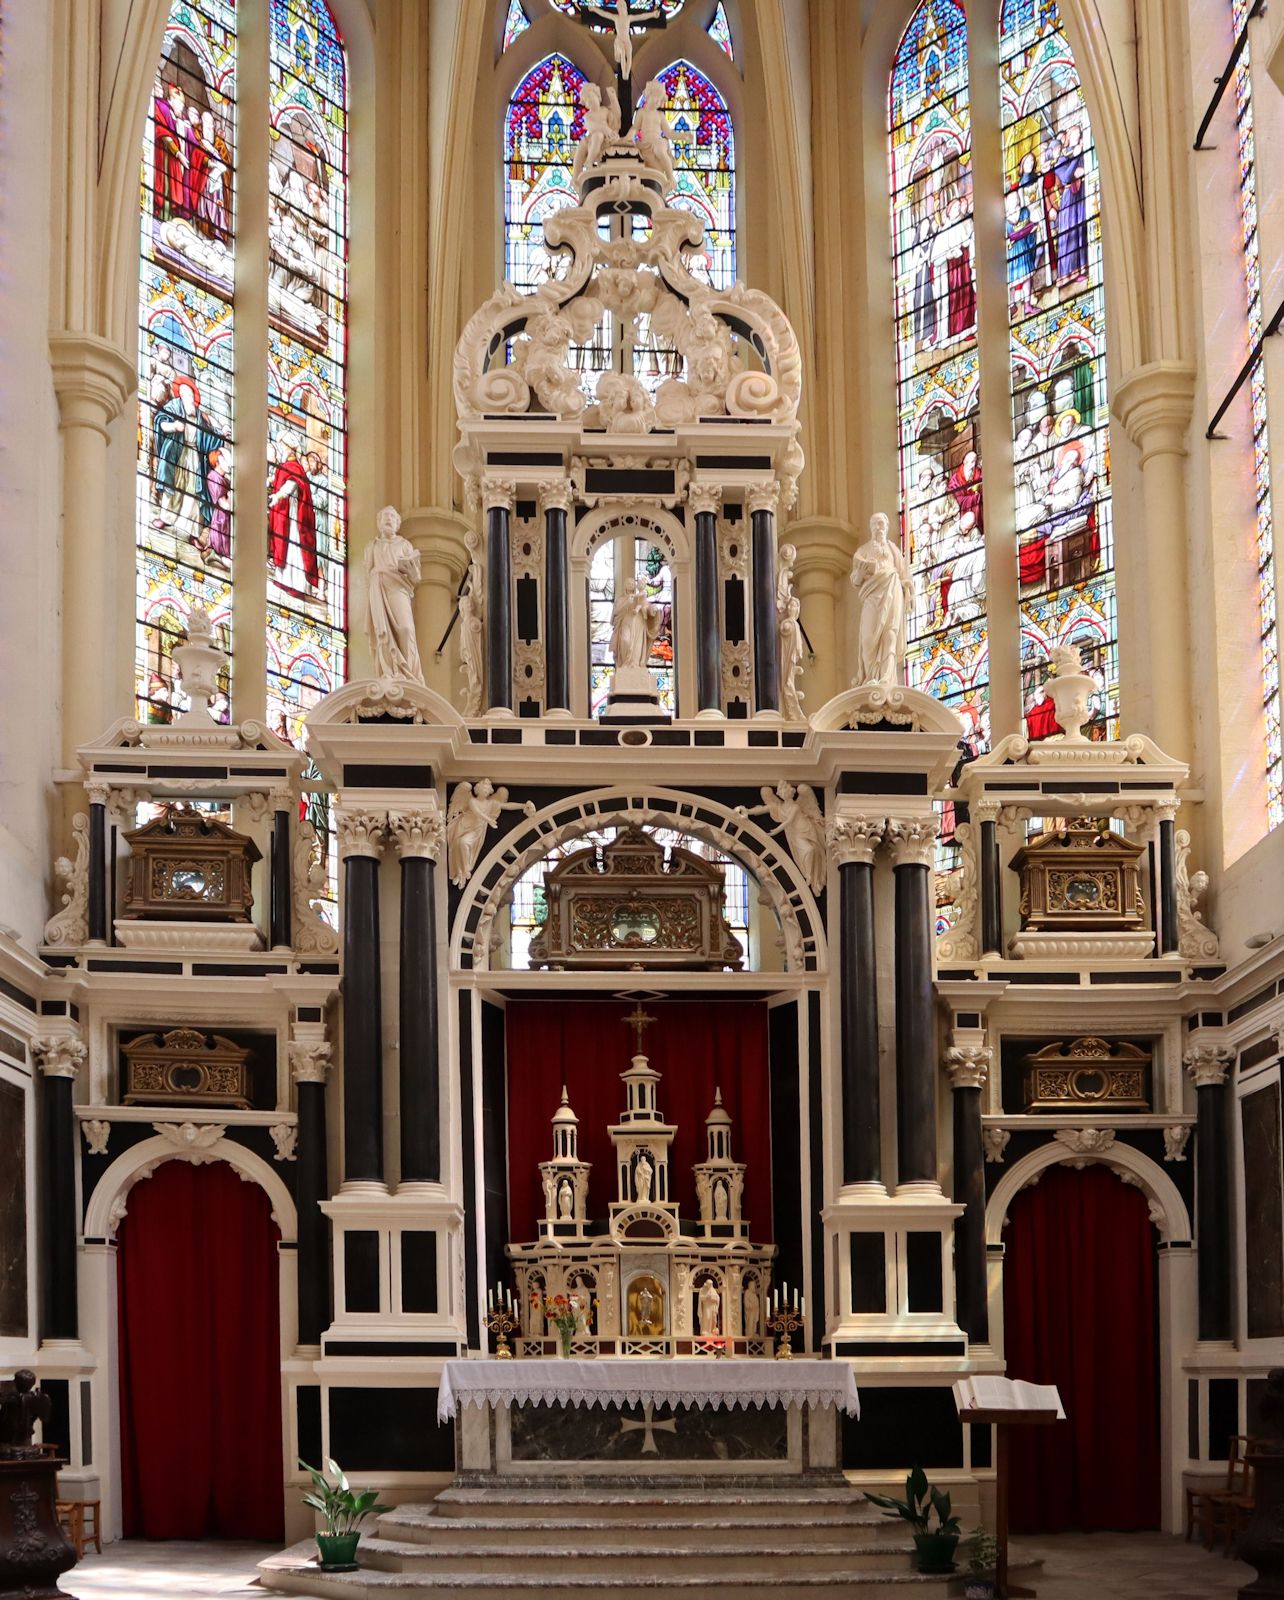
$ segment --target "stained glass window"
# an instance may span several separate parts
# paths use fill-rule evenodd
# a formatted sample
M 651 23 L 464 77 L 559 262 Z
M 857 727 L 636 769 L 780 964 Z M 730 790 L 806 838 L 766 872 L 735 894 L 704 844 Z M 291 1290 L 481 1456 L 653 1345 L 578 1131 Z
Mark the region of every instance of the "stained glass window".
M 722 0 L 718 0 L 711 20 L 708 26 L 707 31 L 712 40 L 722 49 L 729 58 L 734 59 L 734 47 L 728 19 Z
M 551 0 L 557 9 L 568 15 L 587 22 L 596 29 L 607 31 L 615 26 L 615 5 L 612 0 Z M 662 18 L 666 22 L 675 18 L 682 9 L 685 0 L 628 0 L 629 13 L 644 27 L 650 19 Z
M 572 152 L 584 129 L 581 96 L 585 77 L 568 58 L 556 53 L 539 62 L 518 85 L 508 105 L 505 132 L 505 275 L 521 292 L 530 292 L 559 268 L 544 248 L 543 221 L 558 210 L 578 203 L 571 177 Z
M 235 15 L 231 0 L 174 0 L 167 21 L 146 124 L 142 162 L 139 373 L 139 443 L 136 502 L 137 556 L 136 713 L 141 721 L 165 723 L 188 703 L 176 684 L 171 651 L 185 637 L 190 610 L 198 604 L 210 612 L 222 647 L 232 650 L 232 557 L 234 154 L 236 136 Z M 213 710 L 222 721 L 229 717 L 230 671 Z
M 909 627 L 909 682 L 948 703 L 964 717 L 973 754 L 990 747 L 984 506 L 979 435 L 980 397 L 966 17 L 956 0 L 925 0 L 910 21 L 895 57 L 890 86 L 889 111 L 902 542 L 915 580 L 916 597 Z
M 604 710 L 615 661 L 611 648 L 612 616 L 616 599 L 631 576 L 644 582 L 649 600 L 661 607 L 663 619 L 648 662 L 663 707 L 671 714 L 676 714 L 676 691 L 673 620 L 673 574 L 661 550 L 643 538 L 623 538 L 603 541 L 594 552 L 589 577 L 590 716 L 597 717 Z
M 1281 716 L 1272 493 L 1265 362 L 1260 356 L 1253 366 L 1249 378 L 1253 435 L 1256 530 L 1265 725 L 1268 827 L 1274 827 L 1284 820 L 1284 781 L 1281 769 Z M 1235 71 L 1234 81 L 1245 277 L 1248 304 L 1247 337 L 1251 348 L 1262 335 L 1262 305 L 1258 226 L 1257 168 L 1252 93 L 1250 48 L 1247 41 Z M 1246 25 L 1252 0 L 1232 0 L 1232 23 L 1237 36 Z
M 1099 169 L 1087 109 L 1055 0 L 1004 0 L 1000 28 L 1001 112 L 1003 151 L 1023 706 L 1027 736 L 1039 739 L 1059 730 L 1051 702 L 1042 692 L 1052 646 L 1076 643 L 1097 686 L 1090 707 L 1089 734 L 1102 740 L 1116 734 L 1118 714 L 1118 658 L 1105 347 L 1104 273 L 1101 242 Z
M 502 49 L 506 51 L 514 42 L 531 24 L 520 0 L 510 0 L 505 20 Z
M 705 224 L 704 247 L 688 256 L 688 264 L 694 275 L 718 289 L 729 288 L 735 280 L 735 170 L 733 126 L 727 105 L 714 85 L 693 64 L 681 59 L 658 74 L 666 95 L 665 114 L 673 136 L 671 144 L 676 177 L 674 186 L 666 198 L 669 205 L 695 213 Z

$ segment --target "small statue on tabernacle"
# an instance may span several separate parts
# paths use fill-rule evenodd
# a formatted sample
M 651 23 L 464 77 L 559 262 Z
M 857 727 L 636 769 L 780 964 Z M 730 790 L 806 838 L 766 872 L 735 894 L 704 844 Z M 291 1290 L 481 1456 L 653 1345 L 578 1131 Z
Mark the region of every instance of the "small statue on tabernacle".
M 718 1182 L 714 1190 L 714 1222 L 725 1222 L 728 1218 L 728 1196 L 727 1185 L 723 1182 Z
M 24 1368 L 16 1371 L 12 1380 L 0 1383 L 0 1458 L 15 1460 L 31 1459 L 39 1456 L 40 1450 L 31 1443 L 36 1422 L 47 1423 L 52 1411 L 52 1398 L 36 1388 L 36 1377 L 33 1371 Z
M 650 1201 L 651 1189 L 654 1169 L 646 1154 L 642 1153 L 638 1158 L 634 1171 L 635 1197 L 639 1202 L 646 1203 Z
M 551 1220 L 555 1218 L 557 1201 L 555 1181 L 552 1174 L 545 1174 L 542 1179 L 542 1186 L 545 1204 L 545 1214 L 547 1219 Z
M 574 1199 L 572 1185 L 568 1179 L 563 1178 L 558 1191 L 558 1208 L 560 1220 L 573 1220 Z
M 698 1297 L 699 1327 L 701 1337 L 716 1337 L 720 1332 L 721 1296 L 717 1287 L 711 1278 L 707 1278 L 700 1289 Z
M 751 1279 L 746 1286 L 744 1293 L 744 1332 L 747 1337 L 757 1337 L 760 1332 L 761 1298 L 755 1281 Z

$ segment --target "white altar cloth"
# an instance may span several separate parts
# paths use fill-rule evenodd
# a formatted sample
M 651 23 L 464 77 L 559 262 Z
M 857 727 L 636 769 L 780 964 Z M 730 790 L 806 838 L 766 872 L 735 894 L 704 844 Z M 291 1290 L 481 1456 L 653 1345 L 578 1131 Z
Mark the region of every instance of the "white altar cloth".
M 852 1369 L 845 1361 L 798 1358 L 786 1361 L 759 1358 L 705 1359 L 596 1358 L 580 1359 L 551 1358 L 450 1360 L 444 1364 L 439 1390 L 438 1419 L 443 1422 L 454 1417 L 463 1405 L 561 1404 L 584 1407 L 622 1405 L 720 1407 L 837 1406 L 851 1416 L 859 1416 L 858 1394 Z

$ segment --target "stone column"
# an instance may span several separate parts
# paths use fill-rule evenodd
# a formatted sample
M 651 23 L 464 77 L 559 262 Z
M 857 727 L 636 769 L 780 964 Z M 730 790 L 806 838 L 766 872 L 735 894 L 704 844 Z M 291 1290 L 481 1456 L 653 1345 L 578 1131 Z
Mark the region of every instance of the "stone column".
M 90 334 L 61 332 L 50 336 L 52 377 L 58 400 L 62 446 L 62 615 L 63 659 L 61 728 L 64 767 L 74 767 L 76 747 L 98 737 L 120 714 L 122 698 L 129 694 L 131 620 L 126 631 L 119 620 L 121 592 L 111 538 L 105 534 L 109 428 L 137 396 L 138 378 L 135 362 L 106 340 Z M 132 599 L 132 577 L 124 590 Z
M 378 872 L 385 837 L 386 817 L 383 813 L 351 810 L 341 805 L 336 812 L 340 859 L 344 865 L 343 942 L 343 1077 L 344 1157 L 343 1190 L 384 1186 L 382 1131 L 382 1043 Z
M 953 1094 L 953 1200 L 965 1207 L 955 1224 L 955 1259 L 956 1317 L 972 1344 L 989 1343 L 985 1214 L 986 1202 L 981 1097 L 993 1056 L 993 1048 L 983 1043 L 957 1043 L 950 1046 L 945 1055 L 945 1067 Z
M 487 476 L 482 479 L 482 495 L 486 524 L 486 703 L 489 710 L 512 711 L 512 646 L 510 520 L 515 506 L 516 491 L 514 481 Z
M 978 834 L 978 861 L 980 908 L 980 947 L 982 955 L 1002 953 L 1002 879 L 997 834 L 1000 805 L 997 801 L 981 800 L 969 806 L 969 816 L 976 825 Z
M 1178 952 L 1180 939 L 1177 904 L 1175 835 L 1175 820 L 1177 808 L 1175 804 L 1157 807 L 1157 861 L 1159 877 L 1159 891 L 1157 897 L 1159 924 L 1157 950 L 1161 956 Z
M 89 806 L 87 932 L 88 941 L 95 944 L 108 944 L 111 937 L 109 898 L 108 855 L 107 851 L 109 786 L 106 782 L 88 781 L 85 785 Z
M 849 526 L 820 519 L 791 520 L 788 539 L 797 549 L 793 586 L 801 604 L 801 620 L 813 655 L 804 660 L 804 682 L 809 704 L 816 709 L 847 686 L 850 674 L 842 645 L 844 633 L 843 620 L 850 588 L 847 581 L 855 539 Z
M 539 495 L 545 520 L 544 639 L 545 671 L 545 712 L 570 715 L 570 685 L 569 573 L 567 544 L 568 516 L 572 499 L 571 485 L 564 480 L 544 486 Z
M 1196 1148 L 1196 1242 L 1198 1297 L 1198 1334 L 1201 1342 L 1229 1342 L 1233 1337 L 1232 1268 L 1230 1230 L 1230 1143 L 1228 1070 L 1234 1053 L 1225 1046 L 1202 1044 L 1190 1048 L 1184 1061 L 1195 1085 L 1197 1101 Z
M 437 805 L 418 810 L 391 813 L 387 822 L 401 862 L 399 1111 L 400 1141 L 400 1187 L 441 1181 L 437 952 L 435 908 L 435 869 L 445 833 Z
M 931 871 L 937 828 L 935 815 L 888 821 L 886 838 L 893 854 L 895 886 L 895 1017 L 896 1021 L 898 1192 L 940 1194 L 937 1164 L 935 1026 L 932 975 L 933 918 Z
M 751 521 L 751 548 L 752 632 L 754 659 L 754 703 L 756 713 L 780 714 L 779 670 L 779 647 L 775 593 L 776 577 L 776 511 L 779 499 L 779 485 L 772 484 L 753 489 L 747 497 Z
M 291 820 L 296 808 L 295 798 L 287 788 L 271 791 L 269 802 L 273 816 L 271 836 L 269 901 L 270 923 L 270 944 L 272 948 L 290 948 L 292 941 L 292 913 L 293 897 L 291 877 L 292 861 L 292 835 Z
M 88 1053 L 82 1040 L 70 1034 L 58 1034 L 32 1040 L 33 1055 L 42 1076 L 40 1103 L 40 1224 L 41 1228 L 39 1337 L 42 1344 L 54 1340 L 75 1341 L 78 1337 L 77 1245 L 78 1224 L 75 1179 L 76 1131 L 73 1102 L 75 1078 Z
M 722 714 L 721 665 L 721 611 L 718 588 L 717 517 L 722 493 L 716 486 L 708 483 L 692 483 L 688 489 L 688 506 L 694 517 L 695 531 L 696 668 L 698 713 Z
M 829 831 L 829 845 L 839 873 L 841 969 L 840 978 L 842 1185 L 863 1185 L 883 1189 L 881 1166 L 880 1072 L 877 1002 L 877 972 L 874 923 L 874 854 L 884 836 L 885 818 L 854 816 L 836 818 Z
M 296 1095 L 298 1125 L 296 1173 L 298 1344 L 317 1347 L 331 1319 L 331 1257 L 328 1219 L 319 1207 L 330 1196 L 327 1165 L 326 1084 L 330 1066 L 331 1045 L 324 1040 L 322 1024 L 301 1024 L 288 1047 Z

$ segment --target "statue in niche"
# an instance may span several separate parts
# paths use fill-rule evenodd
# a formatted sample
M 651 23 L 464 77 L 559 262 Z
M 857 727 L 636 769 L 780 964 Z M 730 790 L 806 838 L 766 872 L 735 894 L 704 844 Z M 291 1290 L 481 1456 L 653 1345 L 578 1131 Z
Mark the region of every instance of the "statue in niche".
M 399 532 L 402 517 L 391 504 L 379 511 L 376 521 L 377 536 L 364 554 L 367 586 L 367 632 L 376 672 L 380 678 L 404 678 L 422 684 L 424 680 L 418 648 L 413 611 L 414 590 L 421 578 L 419 552 Z
M 894 686 L 902 684 L 907 644 L 907 616 L 913 601 L 913 583 L 902 551 L 888 538 L 889 518 L 878 512 L 870 518 L 870 537 L 855 553 L 849 578 L 858 598 L 857 643 L 857 671 L 852 684 Z
M 746 1286 L 744 1292 L 744 1332 L 746 1337 L 757 1337 L 760 1333 L 761 1299 L 756 1281 L 751 1279 Z
M 563 1178 L 558 1191 L 558 1207 L 559 1219 L 564 1221 L 573 1220 L 574 1198 L 573 1189 L 569 1179 Z
M 650 1203 L 654 1169 L 645 1152 L 640 1152 L 634 1168 L 634 1177 L 635 1197 L 639 1203 Z
M 584 170 L 593 168 L 598 164 L 607 145 L 618 140 L 620 135 L 621 110 L 617 93 L 613 86 L 604 93 L 599 85 L 590 81 L 585 83 L 581 90 L 585 131 L 575 150 L 572 162 L 572 180 L 577 181 Z
M 630 1284 L 627 1297 L 627 1331 L 630 1335 L 645 1336 L 663 1335 L 664 1329 L 664 1291 L 658 1280 L 651 1275 L 640 1275 Z
M 680 1263 L 677 1268 L 677 1285 L 674 1312 L 674 1334 L 682 1334 L 689 1332 L 690 1316 L 690 1269 L 686 1263 Z
M 469 565 L 467 583 L 459 599 L 460 639 L 460 669 L 465 679 L 463 715 L 474 716 L 481 712 L 483 695 L 485 647 L 484 603 L 480 565 L 474 560 Z
M 702 1337 L 717 1337 L 721 1330 L 721 1295 L 712 1278 L 706 1278 L 699 1291 L 698 1298 L 699 1332 Z
M 750 816 L 766 813 L 776 825 L 768 830 L 773 837 L 783 835 L 795 862 L 815 893 L 825 886 L 827 862 L 824 820 L 813 788 L 806 783 L 795 785 L 783 780 L 773 790 L 765 786 L 760 789 L 763 805 L 753 808 L 737 807 L 738 814 Z
M 645 670 L 653 647 L 663 623 L 663 609 L 649 600 L 645 583 L 635 576 L 626 586 L 624 594 L 616 601 L 612 614 L 611 648 L 616 669 L 629 668 Z
M 534 814 L 533 802 L 509 802 L 507 787 L 495 788 L 489 779 L 481 779 L 477 783 L 463 782 L 456 785 L 449 804 L 445 828 L 448 862 L 452 882 L 461 889 L 467 883 L 482 847 L 486 833 L 497 824 L 503 810 L 521 810 L 527 815 Z
M 575 1330 L 578 1335 L 585 1336 L 591 1332 L 592 1296 L 587 1287 L 580 1285 L 573 1292 L 570 1297 L 575 1316 Z
M 550 1220 L 554 1219 L 556 1214 L 557 1198 L 555 1181 L 552 1173 L 545 1173 L 542 1179 L 542 1186 L 545 1204 L 546 1217 Z
M 695 1177 L 695 1186 L 700 1209 L 702 1223 L 711 1220 L 711 1200 L 710 1179 L 708 1173 L 697 1173 Z
M 728 1218 L 728 1190 L 725 1182 L 719 1181 L 715 1186 L 713 1195 L 714 1203 L 714 1222 L 726 1222 Z

